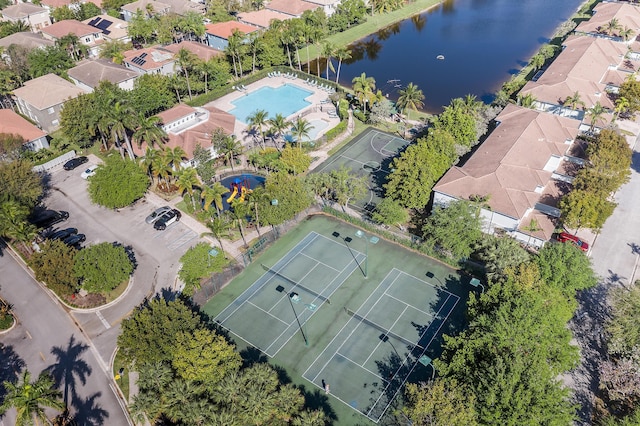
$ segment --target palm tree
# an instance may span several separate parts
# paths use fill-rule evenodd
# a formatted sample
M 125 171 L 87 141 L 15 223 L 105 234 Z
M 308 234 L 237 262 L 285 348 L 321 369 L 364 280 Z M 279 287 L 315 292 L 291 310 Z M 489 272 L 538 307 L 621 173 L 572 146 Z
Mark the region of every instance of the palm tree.
M 270 199 L 269 195 L 264 187 L 259 186 L 250 191 L 248 199 L 248 203 L 253 206 L 254 210 L 254 220 L 259 237 L 260 235 L 260 229 L 259 212 L 258 208 L 261 202 Z
M 158 155 L 157 161 L 151 163 L 151 168 L 152 174 L 158 178 L 158 186 L 160 186 L 160 181 L 164 179 L 165 185 L 165 190 L 169 191 L 170 187 L 169 183 L 169 177 L 171 176 L 173 169 L 169 158 L 166 154 L 169 148 L 162 153 L 162 155 Z
M 36 381 L 32 383 L 29 371 L 25 369 L 18 383 L 7 381 L 3 383 L 6 394 L 3 402 L 0 406 L 0 414 L 4 414 L 9 408 L 16 408 L 17 412 L 16 423 L 17 426 L 24 426 L 34 424 L 39 425 L 41 421 L 46 424 L 48 420 L 44 408 L 51 408 L 59 410 L 64 409 L 64 404 L 61 400 L 61 392 L 53 388 L 54 383 L 52 378 L 48 374 L 43 372 Z
M 527 226 L 522 227 L 522 230 L 529 232 L 528 236 L 528 240 L 525 248 L 528 248 L 530 244 L 530 241 L 532 237 L 532 233 L 542 230 L 542 229 L 539 225 L 538 221 L 536 219 L 532 218 Z
M 567 96 L 567 97 L 563 103 L 563 106 L 566 106 L 573 110 L 576 110 L 580 105 L 584 110 L 585 104 L 581 99 L 581 95 L 577 90 L 573 95 Z
M 623 28 L 619 22 L 618 18 L 612 18 L 604 27 L 604 32 L 608 35 L 612 35 L 615 31 L 620 30 Z
M 268 123 L 268 112 L 265 110 L 257 110 L 250 114 L 247 118 L 247 122 L 251 128 L 257 130 L 261 137 L 262 146 L 263 150 L 265 148 L 264 144 L 265 138 L 263 127 L 265 127 Z
M 128 135 L 128 131 L 136 128 L 133 118 L 134 111 L 131 107 L 118 101 L 114 105 L 110 114 L 111 132 L 115 141 L 124 140 L 125 142 L 129 157 L 133 160 L 134 156 L 132 145 Z
M 208 79 L 209 75 L 213 73 L 217 68 L 217 59 L 214 58 L 208 61 L 198 61 L 195 67 L 198 72 L 204 77 L 205 93 L 208 93 L 209 85 Z
M 338 65 L 335 82 L 338 83 L 341 69 L 341 64 L 342 66 L 343 61 L 348 60 L 352 58 L 351 51 L 351 50 L 346 47 L 340 47 L 335 50 L 334 54 L 338 60 Z
M 246 218 L 248 214 L 248 205 L 236 198 L 231 204 L 232 209 L 230 210 L 232 221 L 233 226 L 237 226 L 239 230 L 245 247 L 248 247 L 245 236 L 243 226 L 246 221 Z
M 254 74 L 256 70 L 256 61 L 258 52 L 264 47 L 264 40 L 260 32 L 254 32 L 249 35 L 249 39 L 247 45 L 251 53 L 252 57 L 252 74 Z
M 228 188 L 224 187 L 220 182 L 216 182 L 211 186 L 204 186 L 201 193 L 201 196 L 204 202 L 203 206 L 205 211 L 208 211 L 211 205 L 215 205 L 218 216 L 223 208 L 223 195 L 230 192 Z
M 331 60 L 332 56 L 336 53 L 336 46 L 329 42 L 325 42 L 322 46 L 322 55 L 326 60 L 326 71 L 325 78 L 330 81 L 329 74 L 329 70 L 335 72 L 333 64 Z
M 598 122 L 605 122 L 605 118 L 602 116 L 608 111 L 598 101 L 594 106 L 587 110 L 587 115 L 590 120 L 590 131 L 592 133 Z
M 154 170 L 156 170 L 156 166 L 161 156 L 161 151 L 154 149 L 149 146 L 147 146 L 144 157 L 140 160 L 140 166 L 142 167 L 152 180 L 152 183 L 154 180 Z
M 232 33 L 229 37 L 227 46 L 225 52 L 232 58 L 232 62 L 236 78 L 239 78 L 243 73 L 242 67 L 241 56 L 243 52 L 244 46 L 243 41 L 244 37 L 244 33 L 236 29 Z
M 270 132 L 277 138 L 281 138 L 284 132 L 290 127 L 292 123 L 286 119 L 284 115 L 278 112 L 274 117 L 268 120 L 268 124 L 270 125 Z M 278 144 L 276 144 L 274 139 L 274 145 L 278 148 Z
M 299 148 L 301 148 L 303 138 L 308 138 L 311 130 L 315 127 L 309 123 L 309 121 L 302 117 L 298 117 L 293 124 L 292 133 L 296 138 Z
M 197 173 L 195 168 L 190 167 L 184 169 L 178 173 L 176 183 L 179 191 L 183 194 L 187 192 L 191 198 L 194 210 L 196 209 L 195 199 L 193 195 L 194 191 L 194 187 L 198 186 L 200 183 L 198 178 Z
M 163 144 L 167 135 L 165 131 L 160 127 L 161 119 L 157 116 L 146 117 L 145 114 L 140 112 L 136 121 L 138 125 L 132 136 L 132 140 L 137 143 L 138 147 L 141 148 L 143 142 L 146 142 L 148 147 L 153 147 L 155 144 L 159 146 Z
M 517 100 L 517 104 L 525 108 L 534 109 L 537 100 L 533 94 L 529 93 L 528 93 L 524 95 L 518 95 Z
M 316 410 L 312 411 L 306 410 L 299 414 L 299 416 L 293 419 L 292 424 L 295 426 L 324 426 L 326 423 L 326 416 L 322 410 Z
M 226 217 L 223 215 L 214 218 L 205 225 L 209 228 L 210 232 L 204 233 L 200 237 L 211 236 L 215 238 L 218 242 L 220 246 L 222 253 L 226 256 L 223 246 L 222 241 L 223 238 L 229 238 L 230 234 L 230 224 Z
M 423 100 L 425 99 L 423 92 L 416 85 L 411 82 L 405 88 L 400 90 L 397 105 L 403 113 L 408 109 L 416 111 L 424 106 Z
M 629 108 L 630 104 L 629 100 L 625 97 L 619 97 L 615 102 L 615 110 L 616 118 L 620 116 L 620 114 L 621 114 Z
M 182 47 L 176 56 L 176 63 L 181 69 L 185 76 L 188 91 L 189 99 L 192 100 L 192 95 L 189 77 L 189 71 L 193 66 L 197 58 L 194 54 L 187 50 Z
M 181 147 L 177 146 L 172 149 L 168 147 L 163 151 L 163 155 L 166 159 L 169 165 L 173 167 L 177 171 L 179 171 L 181 167 L 181 163 L 184 158 L 186 158 L 186 152 Z
M 352 81 L 353 85 L 353 89 L 356 97 L 360 103 L 363 107 L 365 112 L 367 103 L 375 99 L 375 79 L 372 77 L 367 77 L 365 73 L 363 73 L 359 76 L 355 77 Z
M 225 160 L 231 166 L 232 170 L 234 169 L 233 165 L 235 161 L 235 157 L 242 154 L 243 148 L 241 142 L 237 140 L 236 136 L 232 134 L 233 135 L 224 135 L 224 138 L 214 147 L 216 150 Z
M 619 31 L 619 36 L 624 40 L 622 41 L 627 41 L 632 38 L 635 33 L 634 30 L 625 26 L 624 29 L 623 29 Z

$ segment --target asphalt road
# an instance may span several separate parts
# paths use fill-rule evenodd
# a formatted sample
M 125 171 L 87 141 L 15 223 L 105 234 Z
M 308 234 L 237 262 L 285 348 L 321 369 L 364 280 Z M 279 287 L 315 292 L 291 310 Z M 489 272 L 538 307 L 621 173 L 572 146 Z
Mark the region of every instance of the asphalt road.
M 76 416 L 79 425 L 129 425 L 128 421 L 112 386 L 111 374 L 91 343 L 61 305 L 44 290 L 8 252 L 3 250 L 0 260 L 1 296 L 11 304 L 19 322 L 17 326 L 7 333 L 0 336 L 0 380 L 5 381 L 16 377 L 25 367 L 31 372 L 33 381 L 43 369 L 49 369 L 53 372 L 69 406 Z M 0 422 L 6 425 L 15 425 L 15 410 L 10 410 Z

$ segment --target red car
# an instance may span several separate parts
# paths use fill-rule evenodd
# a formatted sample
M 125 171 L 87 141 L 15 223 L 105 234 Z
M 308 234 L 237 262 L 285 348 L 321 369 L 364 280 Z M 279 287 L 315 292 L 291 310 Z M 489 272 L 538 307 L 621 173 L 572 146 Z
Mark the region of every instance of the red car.
M 583 241 L 576 236 L 565 232 L 561 232 L 557 237 L 558 241 L 563 243 L 567 242 L 571 243 L 575 245 L 580 249 L 585 252 L 587 252 L 589 248 L 589 244 Z

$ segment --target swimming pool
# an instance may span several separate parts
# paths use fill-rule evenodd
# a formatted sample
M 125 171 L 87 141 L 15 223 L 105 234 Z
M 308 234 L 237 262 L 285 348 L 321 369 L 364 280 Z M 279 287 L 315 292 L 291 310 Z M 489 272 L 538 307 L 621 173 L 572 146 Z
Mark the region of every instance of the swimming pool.
M 268 118 L 272 118 L 279 113 L 287 117 L 304 108 L 312 104 L 304 99 L 314 93 L 294 85 L 286 84 L 277 88 L 269 87 L 263 87 L 240 98 L 231 102 L 236 107 L 227 112 L 232 114 L 240 121 L 246 124 L 248 115 L 249 116 L 258 110 L 264 110 L 268 112 Z

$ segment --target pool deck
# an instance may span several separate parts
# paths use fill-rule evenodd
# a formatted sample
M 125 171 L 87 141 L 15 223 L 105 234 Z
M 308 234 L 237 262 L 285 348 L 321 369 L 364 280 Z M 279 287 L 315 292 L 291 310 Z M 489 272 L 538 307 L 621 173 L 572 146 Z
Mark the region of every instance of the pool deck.
M 292 121 L 302 114 L 308 121 L 321 120 L 328 122 L 328 126 L 317 134 L 317 139 L 340 122 L 340 118 L 330 116 L 329 112 L 337 110 L 332 103 L 320 103 L 328 99 L 329 93 L 306 83 L 305 80 L 298 78 L 294 79 L 281 76 L 275 76 L 273 77 L 267 77 L 246 86 L 246 90 L 241 91 L 237 90 L 230 94 L 226 95 L 207 104 L 228 112 L 235 107 L 231 102 L 236 100 L 263 87 L 271 87 L 276 88 L 286 84 L 293 85 L 313 93 L 304 99 L 312 104 L 302 109 L 287 117 L 287 120 Z M 254 137 L 249 131 L 249 126 L 236 119 L 234 133 L 241 142 L 246 146 L 253 146 L 257 143 Z

